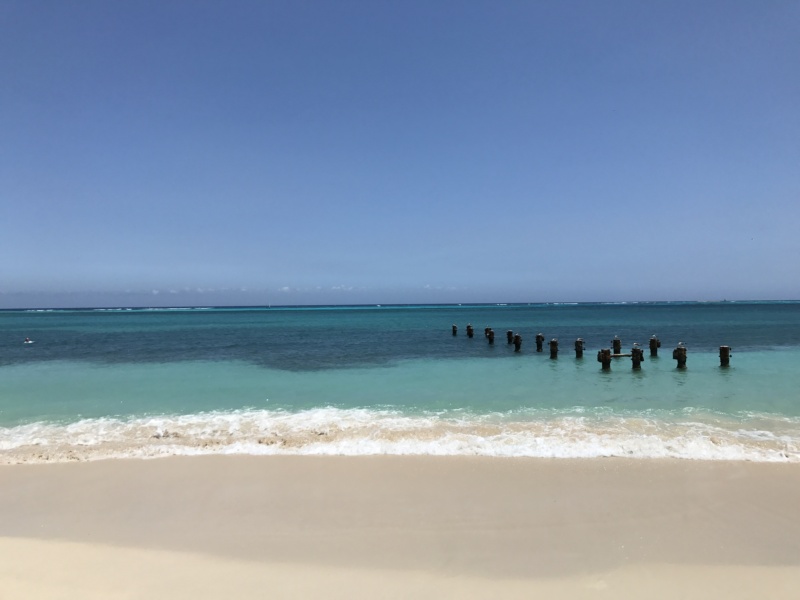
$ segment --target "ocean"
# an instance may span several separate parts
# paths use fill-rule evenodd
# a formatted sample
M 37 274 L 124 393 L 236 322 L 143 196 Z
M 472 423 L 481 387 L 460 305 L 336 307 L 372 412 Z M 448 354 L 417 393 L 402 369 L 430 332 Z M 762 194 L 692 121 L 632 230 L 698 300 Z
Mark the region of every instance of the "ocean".
M 80 309 L 0 311 L 0 464 L 211 454 L 402 455 L 474 455 L 508 457 L 613 457 L 800 462 L 800 302 L 675 302 L 669 303 L 457 305 L 409 306 Z M 602 370 L 596 356 L 617 335 L 626 354 L 636 342 L 645 350 L 641 370 L 633 370 L 630 357 L 614 358 L 610 370 Z M 687 368 L 677 369 L 671 353 L 680 341 L 687 347 Z M 730 367 L 720 367 L 719 346 L 732 346 Z M 505 340 L 508 329 L 523 336 L 519 353 Z M 662 341 L 658 356 L 651 358 L 647 343 L 654 334 Z M 587 344 L 583 358 L 575 358 L 574 343 L 579 336 Z M 547 343 L 555 337 L 559 342 L 558 358 L 551 358 Z M 535 337 L 540 331 L 545 337 L 544 352 L 536 352 Z M 483 328 L 495 330 L 494 344 L 489 344 Z M 470 322 L 476 331 L 470 340 L 465 331 Z

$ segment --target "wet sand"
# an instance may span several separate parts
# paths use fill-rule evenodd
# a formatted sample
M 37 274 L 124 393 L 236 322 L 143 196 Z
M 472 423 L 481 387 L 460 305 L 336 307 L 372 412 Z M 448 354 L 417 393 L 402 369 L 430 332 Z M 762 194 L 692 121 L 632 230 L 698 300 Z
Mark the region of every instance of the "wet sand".
M 800 464 L 608 459 L 569 460 L 419 457 L 284 457 L 212 456 L 0 467 L 0 593 L 1 598 L 262 598 L 301 598 L 318 595 L 335 598 L 440 598 L 527 597 L 536 592 L 556 598 L 697 598 L 723 595 L 728 598 L 795 598 L 800 584 Z

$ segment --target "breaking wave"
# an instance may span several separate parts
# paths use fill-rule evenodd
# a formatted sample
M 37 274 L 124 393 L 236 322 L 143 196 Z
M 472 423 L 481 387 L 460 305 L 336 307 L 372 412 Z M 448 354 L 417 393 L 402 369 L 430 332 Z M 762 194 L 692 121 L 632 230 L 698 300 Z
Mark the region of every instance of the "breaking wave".
M 404 455 L 578 458 L 605 457 L 694 459 L 699 460 L 742 460 L 762 462 L 800 462 L 800 419 L 750 413 L 733 416 L 687 409 L 673 413 L 654 411 L 626 415 L 595 413 L 579 408 L 559 412 L 530 410 L 478 415 L 459 411 L 411 415 L 391 410 L 320 408 L 300 412 L 253 410 L 139 417 L 87 419 L 65 424 L 41 422 L 0 429 L 0 461 L 5 464 L 78 461 L 117 458 L 149 458 L 178 455 L 228 454 L 271 455 Z

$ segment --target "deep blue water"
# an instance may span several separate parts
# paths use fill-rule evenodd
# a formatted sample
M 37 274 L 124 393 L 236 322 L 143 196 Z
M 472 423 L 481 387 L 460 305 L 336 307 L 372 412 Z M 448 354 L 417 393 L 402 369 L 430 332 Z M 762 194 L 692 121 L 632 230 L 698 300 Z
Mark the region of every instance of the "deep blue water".
M 681 303 L 677 304 L 629 304 L 537 305 L 487 306 L 302 308 L 114 311 L 0 312 L 0 365 L 27 364 L 38 361 L 62 360 L 101 363 L 167 363 L 183 361 L 240 361 L 271 368 L 294 371 L 348 368 L 384 364 L 407 359 L 478 358 L 502 358 L 507 329 L 523 335 L 523 352 L 533 351 L 535 333 L 542 332 L 548 340 L 558 337 L 562 352 L 570 351 L 576 337 L 584 338 L 589 352 L 608 347 L 616 334 L 627 350 L 634 341 L 646 346 L 651 335 L 658 335 L 666 351 L 683 340 L 692 352 L 713 351 L 723 344 L 744 351 L 800 347 L 800 303 Z M 494 349 L 484 344 L 483 329 L 493 327 L 497 343 Z M 467 341 L 465 327 L 470 322 L 476 330 L 476 338 Z M 27 336 L 35 340 L 35 347 L 24 347 L 19 342 Z M 459 337 L 448 335 L 452 324 L 459 326 Z

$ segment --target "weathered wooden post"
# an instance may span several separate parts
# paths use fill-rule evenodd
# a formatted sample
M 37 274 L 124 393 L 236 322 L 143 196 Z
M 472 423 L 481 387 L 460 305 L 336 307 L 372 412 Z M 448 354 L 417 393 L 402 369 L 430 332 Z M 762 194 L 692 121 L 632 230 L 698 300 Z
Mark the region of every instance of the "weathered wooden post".
M 674 349 L 673 353 L 673 357 L 677 362 L 677 368 L 681 369 L 686 367 L 687 353 L 687 349 L 683 342 L 679 342 L 678 346 Z
M 452 334 L 453 336 L 457 336 L 457 334 L 458 328 L 456 324 L 453 324 L 452 327 Z
M 637 370 L 641 369 L 641 363 L 643 359 L 644 354 L 638 343 L 634 343 L 631 352 L 632 369 Z
M 654 335 L 650 337 L 649 343 L 650 353 L 651 357 L 657 357 L 658 353 L 658 348 L 662 347 L 659 339 Z
M 474 330 L 471 324 L 469 324 L 466 326 L 466 330 L 468 338 L 473 338 L 474 334 Z
M 582 358 L 585 347 L 585 341 L 581 338 L 577 338 L 574 345 L 576 356 L 576 358 Z
M 550 358 L 552 359 L 556 359 L 558 354 L 558 340 L 554 337 L 549 343 L 550 354 Z
M 536 351 L 538 352 L 542 352 L 543 348 L 544 337 L 542 333 L 537 333 L 535 340 L 536 342 Z
M 610 370 L 612 357 L 611 356 L 611 349 L 601 349 L 597 355 L 597 361 L 602 364 L 602 371 Z
M 725 367 L 729 366 L 730 361 L 731 349 L 729 346 L 720 346 L 719 350 L 720 352 L 719 356 L 720 358 L 720 366 Z
M 494 339 L 495 335 L 493 329 L 489 328 L 487 333 L 488 343 L 491 345 L 495 344 L 494 343 Z
M 520 352 L 521 345 L 522 341 L 522 338 L 520 334 L 515 334 L 513 340 L 514 345 L 515 349 L 515 352 Z
M 507 338 L 507 342 L 508 344 L 512 344 L 513 342 L 513 337 L 514 335 L 512 330 L 508 330 L 506 333 Z
M 621 341 L 619 337 L 615 335 L 612 341 L 613 353 L 616 354 L 621 354 Z

